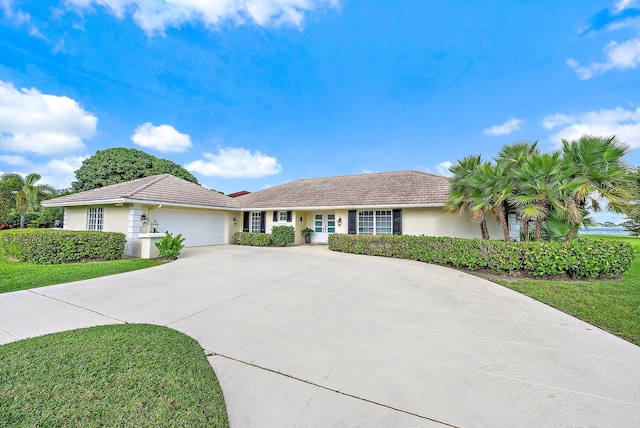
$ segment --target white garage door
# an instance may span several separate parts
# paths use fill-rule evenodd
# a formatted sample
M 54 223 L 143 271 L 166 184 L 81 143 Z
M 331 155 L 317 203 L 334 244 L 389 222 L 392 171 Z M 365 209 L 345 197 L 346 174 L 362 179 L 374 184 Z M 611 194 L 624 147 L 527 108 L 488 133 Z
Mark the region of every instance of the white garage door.
M 226 213 L 214 211 L 207 211 L 176 209 L 166 208 L 161 208 L 152 211 L 151 216 L 158 224 L 158 231 L 163 232 L 168 231 L 174 235 L 181 233 L 185 239 L 184 244 L 188 247 L 214 245 L 227 243 L 227 217 Z

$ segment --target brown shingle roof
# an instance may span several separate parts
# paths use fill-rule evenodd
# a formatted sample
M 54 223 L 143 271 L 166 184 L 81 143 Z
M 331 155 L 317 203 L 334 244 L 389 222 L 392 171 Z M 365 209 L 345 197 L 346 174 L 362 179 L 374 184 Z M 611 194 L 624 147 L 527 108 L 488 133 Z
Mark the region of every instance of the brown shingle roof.
M 343 207 L 356 206 L 363 207 L 416 205 L 420 206 L 441 205 L 446 202 L 450 188 L 449 178 L 416 171 L 389 172 L 320 178 L 302 179 L 263 190 L 236 198 L 242 209 L 322 207 Z
M 166 203 L 182 205 L 227 208 L 238 208 L 238 203 L 233 199 L 214 191 L 169 174 L 160 174 L 78 193 L 47 200 L 42 202 L 42 206 L 63 206 L 102 203 L 111 203 L 137 201 L 157 203 Z

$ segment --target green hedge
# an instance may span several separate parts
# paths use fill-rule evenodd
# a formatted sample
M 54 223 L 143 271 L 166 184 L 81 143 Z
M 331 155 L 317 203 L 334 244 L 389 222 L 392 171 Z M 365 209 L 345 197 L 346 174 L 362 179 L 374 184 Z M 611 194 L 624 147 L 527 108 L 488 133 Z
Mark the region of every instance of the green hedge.
M 80 231 L 40 229 L 12 229 L 0 231 L 0 256 L 9 257 L 21 261 L 40 264 L 55 264 L 119 259 L 123 256 L 126 240 L 124 233 L 108 232 Z
M 256 246 L 281 246 L 281 247 L 293 245 L 295 240 L 295 232 L 293 226 L 272 226 L 272 234 L 263 233 L 235 232 L 232 238 L 232 243 L 237 245 Z
M 293 226 L 273 226 L 271 234 L 271 243 L 275 246 L 289 246 L 294 244 L 295 238 L 295 231 Z
M 271 242 L 270 235 L 265 233 L 235 232 L 232 238 L 232 243 L 237 245 L 256 246 L 269 246 Z
M 335 251 L 415 260 L 471 270 L 486 269 L 498 274 L 515 274 L 519 272 L 534 276 L 545 276 L 568 275 L 574 278 L 608 278 L 622 275 L 629 267 L 634 257 L 634 249 L 627 243 L 612 241 L 584 239 L 576 239 L 569 243 L 557 242 L 511 242 L 456 238 L 419 236 L 382 236 L 333 234 L 329 238 L 329 248 Z

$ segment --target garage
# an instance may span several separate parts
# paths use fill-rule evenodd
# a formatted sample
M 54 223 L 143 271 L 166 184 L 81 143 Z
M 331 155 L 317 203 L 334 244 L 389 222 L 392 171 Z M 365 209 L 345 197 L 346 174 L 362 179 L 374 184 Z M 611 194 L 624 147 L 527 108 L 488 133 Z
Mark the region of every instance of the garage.
M 196 210 L 165 208 L 154 209 L 151 215 L 152 221 L 155 220 L 158 224 L 158 231 L 163 232 L 168 231 L 174 235 L 181 234 L 185 239 L 184 243 L 186 247 L 203 246 L 225 244 L 227 243 L 227 215 L 223 212 L 212 210 Z

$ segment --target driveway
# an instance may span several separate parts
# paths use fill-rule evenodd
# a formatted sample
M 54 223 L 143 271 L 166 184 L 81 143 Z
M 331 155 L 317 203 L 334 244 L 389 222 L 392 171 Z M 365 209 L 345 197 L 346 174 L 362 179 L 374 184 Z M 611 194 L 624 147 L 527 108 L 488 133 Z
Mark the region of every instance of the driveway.
M 222 386 L 232 427 L 330 427 L 549 426 L 640 427 L 640 348 L 538 302 L 479 278 L 446 268 L 410 261 L 334 253 L 323 247 L 262 248 L 221 246 L 186 249 L 178 261 L 155 268 L 91 280 L 0 295 L 0 343 L 78 327 L 122 322 L 163 324 L 194 337 L 204 348 Z

